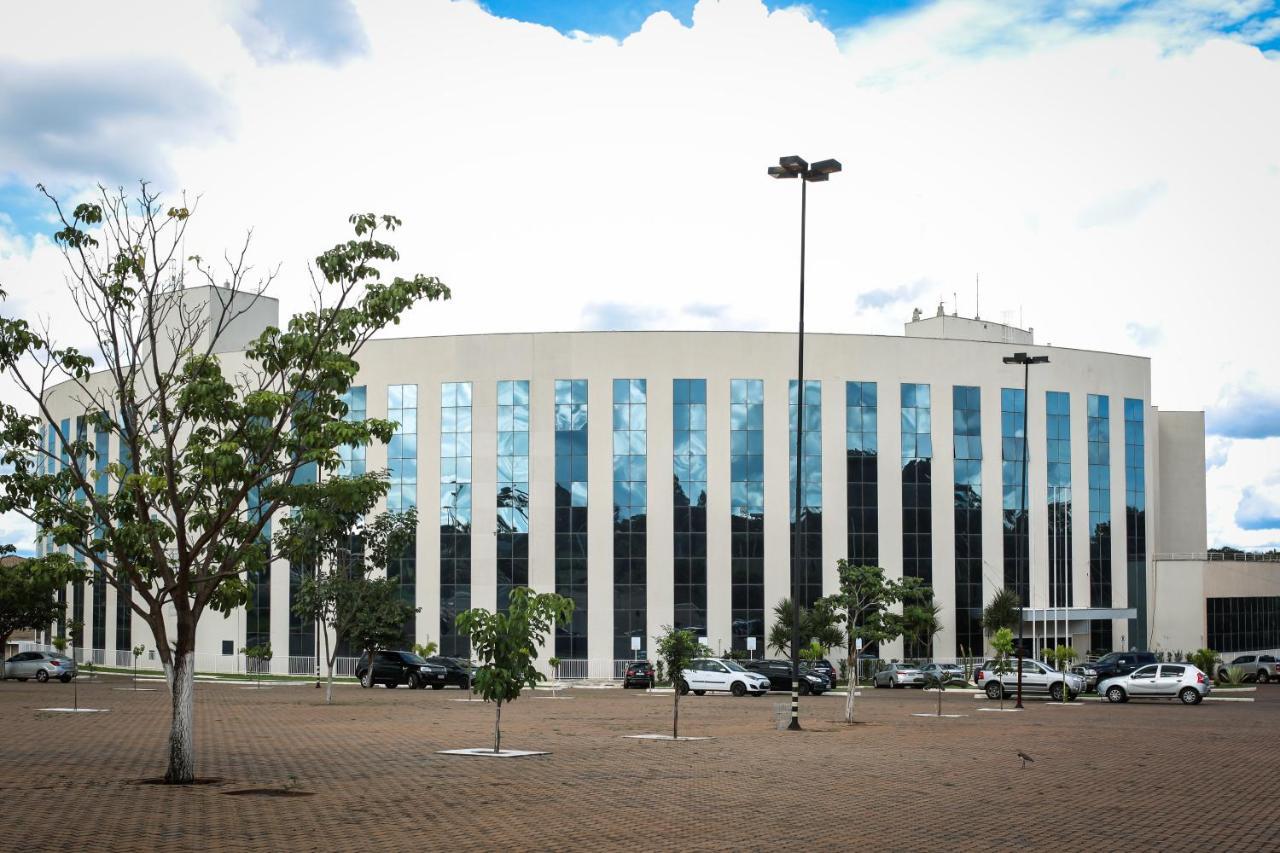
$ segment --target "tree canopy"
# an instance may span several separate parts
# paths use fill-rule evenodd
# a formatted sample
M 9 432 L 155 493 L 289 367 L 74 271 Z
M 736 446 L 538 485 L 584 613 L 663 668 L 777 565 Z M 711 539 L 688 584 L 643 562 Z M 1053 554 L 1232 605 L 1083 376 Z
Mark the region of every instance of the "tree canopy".
M 389 441 L 396 424 L 384 419 L 348 420 L 343 396 L 359 368 L 356 357 L 367 342 L 419 302 L 446 299 L 451 293 L 441 281 L 421 274 L 384 280 L 382 268 L 399 260 L 397 249 L 380 238 L 401 225 L 395 216 L 367 213 L 350 216 L 353 236 L 319 255 L 311 269 L 312 307 L 244 343 L 234 336 L 260 307 L 276 271 L 257 272 L 247 259 L 248 241 L 216 266 L 189 252 L 196 203 L 166 203 L 144 183 L 135 199 L 102 189 L 97 198 L 67 210 L 49 195 L 60 228 L 53 236 L 65 259 L 69 286 L 89 346 L 63 345 L 21 318 L 0 315 L 0 368 L 25 396 L 30 414 L 7 402 L 0 406 L 0 458 L 10 469 L 0 475 L 0 512 L 14 511 L 34 522 L 48 544 L 67 548 L 125 596 L 151 630 L 174 692 L 167 782 L 188 783 L 195 779 L 191 692 L 196 626 L 208 609 L 225 613 L 248 599 L 248 577 L 266 567 L 270 548 L 265 530 L 273 518 L 304 509 L 314 495 L 298 486 L 339 466 L 339 447 Z M 99 436 L 118 451 L 115 459 L 99 454 Z M 208 288 L 193 296 L 192 284 Z

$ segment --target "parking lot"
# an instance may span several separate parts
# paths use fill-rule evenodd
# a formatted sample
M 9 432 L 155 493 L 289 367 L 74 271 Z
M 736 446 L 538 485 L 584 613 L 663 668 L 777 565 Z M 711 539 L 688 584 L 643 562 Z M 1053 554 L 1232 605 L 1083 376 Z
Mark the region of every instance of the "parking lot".
M 58 714 L 35 709 L 71 704 L 70 685 L 8 682 L 0 685 L 0 786 L 5 800 L 5 846 L 21 849 L 183 850 L 494 849 L 778 849 L 792 842 L 807 849 L 965 849 L 1054 848 L 1280 850 L 1280 822 L 1246 818 L 1276 813 L 1280 686 L 1263 685 L 1245 702 L 1051 705 L 1033 701 L 1023 713 L 978 712 L 995 704 L 960 690 L 946 692 L 943 719 L 915 716 L 935 709 L 933 693 L 863 689 L 857 727 L 842 725 L 843 697 L 823 696 L 802 701 L 804 733 L 778 732 L 773 708 L 788 697 L 687 696 L 681 700 L 682 733 L 715 739 L 680 743 L 628 740 L 622 735 L 669 731 L 672 695 L 620 689 L 573 689 L 554 700 L 541 690 L 504 709 L 504 747 L 549 750 L 550 756 L 505 760 L 437 755 L 439 749 L 491 745 L 493 708 L 454 690 L 430 691 L 336 688 L 337 705 L 326 707 L 312 686 L 250 687 L 202 682 L 197 688 L 198 775 L 219 781 L 182 790 L 142 783 L 162 773 L 168 710 L 166 690 L 132 693 L 125 678 L 79 684 L 80 705 L 110 709 L 107 713 Z M 1035 759 L 1024 768 L 1018 750 Z

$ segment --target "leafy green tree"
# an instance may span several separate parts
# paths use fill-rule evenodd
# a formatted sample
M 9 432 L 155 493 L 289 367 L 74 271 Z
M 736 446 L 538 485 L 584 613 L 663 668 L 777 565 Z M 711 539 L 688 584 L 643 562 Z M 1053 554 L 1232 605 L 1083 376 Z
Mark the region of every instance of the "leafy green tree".
M 857 673 L 857 641 L 861 639 L 864 645 L 889 642 L 902 635 L 904 628 L 903 616 L 890 611 L 892 606 L 918 594 L 922 583 L 918 578 L 887 579 L 883 567 L 853 564 L 842 558 L 837 564 L 839 591 L 821 600 L 838 621 L 844 623 L 847 657 L 846 669 L 850 674 L 850 683 L 845 704 L 845 723 L 854 723 Z
M 306 503 L 304 511 L 282 521 L 276 539 L 277 552 L 294 562 L 315 568 L 302 576 L 292 610 L 297 616 L 320 623 L 327 667 L 325 703 L 331 703 L 336 656 L 342 639 L 355 646 L 367 638 L 382 646 L 398 641 L 408 617 L 399 611 L 384 614 L 381 604 L 372 603 L 374 584 L 373 574 L 386 576 L 393 560 L 413 543 L 418 521 L 415 508 L 402 513 L 382 512 L 366 523 L 366 515 L 386 493 L 386 476 L 380 473 L 314 483 L 316 498 Z M 364 623 L 359 632 L 368 636 L 354 636 L 353 630 L 363 611 L 374 609 L 377 617 Z M 399 623 L 388 623 L 385 631 L 372 624 L 384 615 L 389 620 L 400 618 Z
M 553 656 L 548 659 L 548 664 L 552 675 L 553 697 L 558 697 L 558 692 L 559 680 L 558 671 L 561 661 L 558 657 Z
M 295 496 L 295 478 L 306 465 L 325 473 L 338 469 L 340 447 L 389 441 L 395 425 L 385 420 L 346 421 L 342 396 L 359 369 L 356 357 L 369 339 L 421 301 L 449 298 L 449 288 L 430 276 L 383 280 L 382 267 L 399 259 L 397 251 L 380 237 L 401 224 L 394 216 L 351 216 L 354 236 L 318 256 L 312 269 L 313 307 L 243 346 L 234 336 L 276 275 L 256 273 L 246 259 L 248 246 L 223 254 L 225 269 L 190 253 L 195 204 L 166 204 L 144 182 L 136 199 L 107 191 L 69 211 L 49 195 L 61 228 L 53 236 L 65 259 L 69 288 L 85 328 L 68 333 L 89 346 L 62 346 L 21 319 L 0 315 L 0 370 L 24 396 L 31 415 L 6 402 L 0 405 L 0 454 L 10 468 L 0 475 L 0 511 L 25 515 L 53 545 L 66 546 L 122 593 L 133 590 L 132 607 L 150 628 L 172 692 L 166 782 L 184 784 L 195 781 L 193 675 L 197 625 L 209 610 L 226 614 L 247 600 L 249 575 L 267 567 L 266 524 L 297 509 L 306 496 Z M 122 449 L 118 461 L 99 459 L 88 429 L 65 434 L 49 402 L 54 384 L 61 400 L 75 400 L 88 427 Z M 183 290 L 192 280 L 211 286 L 201 302 Z M 244 350 L 224 364 L 219 352 Z M 108 482 L 105 495 L 94 488 L 102 477 Z M 55 440 L 47 443 L 44 425 L 49 424 Z
M 660 666 L 664 666 L 673 686 L 674 698 L 672 739 L 678 739 L 679 706 L 679 697 L 689 689 L 681 676 L 695 658 L 711 655 L 710 650 L 698 642 L 698 638 L 689 630 L 664 626 L 657 639 L 656 648 Z
M 350 611 L 345 635 L 352 644 L 359 647 L 368 665 L 362 686 L 372 688 L 374 664 L 378 651 L 392 648 L 402 642 L 406 623 L 422 608 L 416 608 L 406 602 L 398 579 L 386 577 L 365 578 L 360 581 L 359 590 L 354 599 L 354 606 Z
M 1019 598 L 1015 590 L 1006 587 L 999 590 L 984 609 L 982 616 L 983 632 L 992 637 L 1001 628 L 1017 629 L 1019 623 L 1021 606 Z
M 269 642 L 261 645 L 254 645 L 240 650 L 252 664 L 253 670 L 256 674 L 256 686 L 260 687 L 262 671 L 273 657 L 273 652 Z
M 83 579 L 83 573 L 66 554 L 54 553 L 43 557 L 0 562 L 0 650 L 4 649 L 11 634 L 20 630 L 45 628 L 53 622 L 64 618 L 65 604 L 57 602 L 56 593 L 68 583 L 78 582 Z M 0 546 L 0 556 L 12 554 L 15 549 L 10 545 Z M 0 679 L 4 673 L 4 655 L 0 652 Z
M 140 644 L 132 647 L 133 687 L 136 692 L 137 689 L 137 670 L 138 660 L 145 651 L 145 646 Z
M 429 658 L 435 656 L 438 651 L 438 644 L 432 640 L 425 644 L 413 644 L 413 652 L 423 658 Z
M 1056 669 L 1065 674 L 1070 663 L 1078 659 L 1079 655 L 1076 649 L 1070 646 L 1059 644 L 1052 651 L 1052 659 Z M 1071 693 L 1067 685 L 1064 674 L 1062 686 L 1063 693 L 1062 702 L 1070 702 L 1072 698 Z
M 810 608 L 800 607 L 799 647 L 803 649 L 815 640 L 825 649 L 840 645 L 845 638 L 839 626 L 839 617 L 836 611 L 821 599 Z M 773 612 L 774 620 L 768 633 L 767 646 L 785 657 L 790 657 L 791 651 L 793 608 L 791 598 L 784 598 L 775 605 Z
M 992 647 L 996 653 L 995 670 L 1002 686 L 1000 692 L 1000 707 L 1003 711 L 1004 692 L 1003 687 L 1003 676 L 1011 671 L 1009 661 L 1014 651 L 1014 637 L 1011 627 L 1001 627 L 996 629 L 992 639 Z
M 511 590 L 507 610 L 492 613 L 484 609 L 471 609 L 457 615 L 458 632 L 470 637 L 473 649 L 481 664 L 473 674 L 474 686 L 485 701 L 495 701 L 494 753 L 500 752 L 501 733 L 500 728 L 502 704 L 516 700 L 525 687 L 533 688 L 545 678 L 534 664 L 538 656 L 538 651 L 557 624 L 565 624 L 570 620 L 574 607 L 572 600 L 552 593 L 533 593 L 526 587 L 517 587 Z

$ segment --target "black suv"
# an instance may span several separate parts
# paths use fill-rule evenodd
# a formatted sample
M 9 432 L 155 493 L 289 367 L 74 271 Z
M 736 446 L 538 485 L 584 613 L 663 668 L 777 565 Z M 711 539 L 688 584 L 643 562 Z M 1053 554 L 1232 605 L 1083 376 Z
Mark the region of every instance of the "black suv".
M 447 685 L 455 685 L 461 689 L 469 690 L 472 682 L 472 667 L 469 661 L 457 658 L 434 656 L 426 658 L 426 662 L 444 668 L 446 674 L 442 682 L 431 682 L 432 689 L 442 689 Z
M 1155 653 L 1147 651 L 1133 651 L 1129 652 L 1111 652 L 1095 662 L 1083 664 L 1079 668 L 1086 681 L 1086 689 L 1093 689 L 1104 679 L 1120 675 L 1127 675 L 1140 667 L 1157 662 Z
M 770 689 L 777 691 L 790 691 L 792 687 L 792 666 L 790 661 L 778 659 L 767 659 L 765 660 L 754 660 L 740 661 L 741 665 L 749 671 L 756 672 L 766 676 L 770 679 Z M 829 689 L 827 677 L 817 672 L 807 671 L 802 665 L 801 672 L 801 679 L 798 689 L 799 695 L 819 695 Z
M 357 665 L 356 674 L 362 687 L 369 688 L 376 684 L 381 684 L 388 688 L 394 688 L 402 684 L 408 685 L 412 689 L 423 689 L 429 684 L 442 686 L 446 677 L 445 667 L 429 663 L 415 653 L 407 651 L 380 651 L 376 653 L 372 670 L 368 666 L 367 657 L 362 655 Z
M 627 664 L 623 682 L 623 688 L 640 687 L 653 688 L 655 679 L 655 670 L 653 664 L 647 661 L 634 661 Z
M 826 678 L 828 682 L 830 689 L 835 689 L 838 680 L 837 669 L 833 666 L 831 662 L 825 659 L 821 659 L 814 662 L 806 664 L 802 664 L 802 668 L 806 666 Z

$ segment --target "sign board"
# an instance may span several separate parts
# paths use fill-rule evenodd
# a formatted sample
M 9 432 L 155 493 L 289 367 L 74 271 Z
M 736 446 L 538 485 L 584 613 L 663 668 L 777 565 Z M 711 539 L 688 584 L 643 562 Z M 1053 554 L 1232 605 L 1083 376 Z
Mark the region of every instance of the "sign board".
M 756 637 L 746 637 L 746 647 L 748 651 L 754 652 L 757 648 L 756 641 Z
M 630 645 L 632 651 L 639 651 L 641 648 L 641 638 L 634 636 L 630 638 Z
M 860 652 L 863 647 L 863 639 L 859 636 L 856 640 L 856 650 Z

